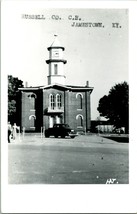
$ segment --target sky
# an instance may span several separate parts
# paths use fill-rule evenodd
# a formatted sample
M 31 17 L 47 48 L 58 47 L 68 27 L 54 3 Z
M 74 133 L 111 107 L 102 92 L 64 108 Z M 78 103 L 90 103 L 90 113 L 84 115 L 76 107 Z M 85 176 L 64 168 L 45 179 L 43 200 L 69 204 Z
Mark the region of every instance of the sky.
M 47 49 L 52 43 L 54 40 L 54 34 L 58 34 L 58 39 L 63 47 L 65 47 L 64 58 L 67 62 L 64 67 L 64 71 L 66 76 L 66 85 L 74 85 L 85 86 L 88 79 L 90 87 L 95 87 L 91 95 L 91 119 L 93 120 L 97 118 L 99 114 L 97 109 L 100 98 L 107 95 L 112 86 L 113 86 L 124 81 L 128 81 L 128 9 L 82 9 L 76 8 L 66 9 L 41 7 L 43 8 L 23 7 L 20 6 L 5 8 L 3 19 L 4 28 L 3 30 L 4 40 L 3 44 L 4 50 L 3 54 L 4 64 L 4 72 L 20 79 L 25 83 L 27 81 L 29 86 L 38 86 L 47 85 L 48 66 L 45 61 L 49 58 L 49 53 Z M 87 27 L 81 27 L 73 26 L 77 23 L 86 23 Z M 44 19 L 32 19 L 32 15 L 39 15 Z M 94 27 L 94 23 L 102 23 L 100 27 Z M 115 26 L 111 23 L 118 23 L 118 27 Z M 25 15 L 31 15 L 29 18 Z

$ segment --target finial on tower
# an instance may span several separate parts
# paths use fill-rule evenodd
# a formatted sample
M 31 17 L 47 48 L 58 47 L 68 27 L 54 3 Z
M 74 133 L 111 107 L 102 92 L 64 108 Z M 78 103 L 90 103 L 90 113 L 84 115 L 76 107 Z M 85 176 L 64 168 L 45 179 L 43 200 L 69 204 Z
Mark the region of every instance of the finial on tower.
M 56 33 L 55 32 L 54 37 L 57 37 L 59 35 Z
M 50 47 L 47 48 L 49 51 L 54 48 L 55 50 L 55 48 L 59 48 L 63 50 L 64 52 L 65 49 L 60 43 L 58 39 L 58 35 L 56 32 L 54 35 L 54 40 Z

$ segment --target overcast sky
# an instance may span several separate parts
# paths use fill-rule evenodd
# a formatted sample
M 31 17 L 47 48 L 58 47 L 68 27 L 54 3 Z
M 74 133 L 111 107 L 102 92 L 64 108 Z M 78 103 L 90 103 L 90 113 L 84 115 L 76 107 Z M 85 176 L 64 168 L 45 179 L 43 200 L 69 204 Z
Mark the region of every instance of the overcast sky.
M 67 61 L 67 63 L 64 67 L 66 78 L 66 84 L 71 85 L 79 85 L 84 86 L 88 79 L 90 87 L 95 87 L 91 95 L 91 119 L 96 119 L 98 115 L 97 109 L 99 100 L 102 96 L 107 95 L 111 87 L 126 80 L 128 83 L 128 10 L 124 9 L 49 9 L 45 8 L 37 9 L 24 7 L 16 7 L 14 8 L 6 8 L 3 19 L 4 27 L 4 44 L 3 42 L 4 51 L 3 55 L 4 59 L 4 68 L 6 73 L 22 80 L 28 82 L 29 86 L 36 86 L 47 85 L 48 66 L 45 61 L 49 58 L 49 53 L 47 49 L 52 43 L 54 39 L 54 34 L 57 33 L 59 41 L 65 48 L 64 57 Z M 45 19 L 26 19 L 24 14 L 33 15 L 39 15 Z M 74 23 L 86 23 L 87 27 L 73 27 Z M 87 23 L 102 23 L 102 27 L 93 27 L 93 25 Z M 119 23 L 118 28 L 112 27 L 112 23 Z M 72 20 L 72 18 L 77 18 L 80 20 Z M 58 20 L 55 20 L 55 15 Z

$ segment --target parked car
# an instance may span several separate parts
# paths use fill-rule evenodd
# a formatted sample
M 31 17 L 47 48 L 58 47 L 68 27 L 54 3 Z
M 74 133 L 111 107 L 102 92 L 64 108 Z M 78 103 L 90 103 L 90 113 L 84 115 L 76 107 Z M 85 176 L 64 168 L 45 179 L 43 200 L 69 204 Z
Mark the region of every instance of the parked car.
M 53 124 L 55 125 L 51 128 L 46 129 L 45 132 L 45 137 L 49 137 L 52 136 L 56 137 L 56 138 L 60 136 L 60 137 L 65 138 L 66 136 L 70 136 L 71 138 L 75 138 L 76 134 L 77 135 L 75 131 L 70 128 L 68 124 Z

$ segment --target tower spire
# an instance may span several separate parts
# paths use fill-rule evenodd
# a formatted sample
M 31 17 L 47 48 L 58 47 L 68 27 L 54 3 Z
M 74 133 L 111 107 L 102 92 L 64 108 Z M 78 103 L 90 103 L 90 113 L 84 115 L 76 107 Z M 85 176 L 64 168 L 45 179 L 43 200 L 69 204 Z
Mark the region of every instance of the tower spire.
M 48 47 L 49 55 L 49 60 L 46 60 L 46 63 L 49 64 L 49 71 L 48 80 L 48 84 L 58 83 L 61 84 L 65 84 L 65 78 L 66 78 L 64 74 L 64 63 L 65 65 L 67 61 L 63 59 L 63 52 L 65 49 L 60 43 L 57 37 L 59 35 L 55 34 L 54 35 L 54 40 L 50 47 Z
M 60 48 L 62 47 L 64 51 L 64 49 L 61 45 L 58 39 L 58 35 L 56 34 L 54 34 L 54 40 L 50 47 L 48 48 L 55 47 L 59 47 L 57 48 L 61 47 Z

